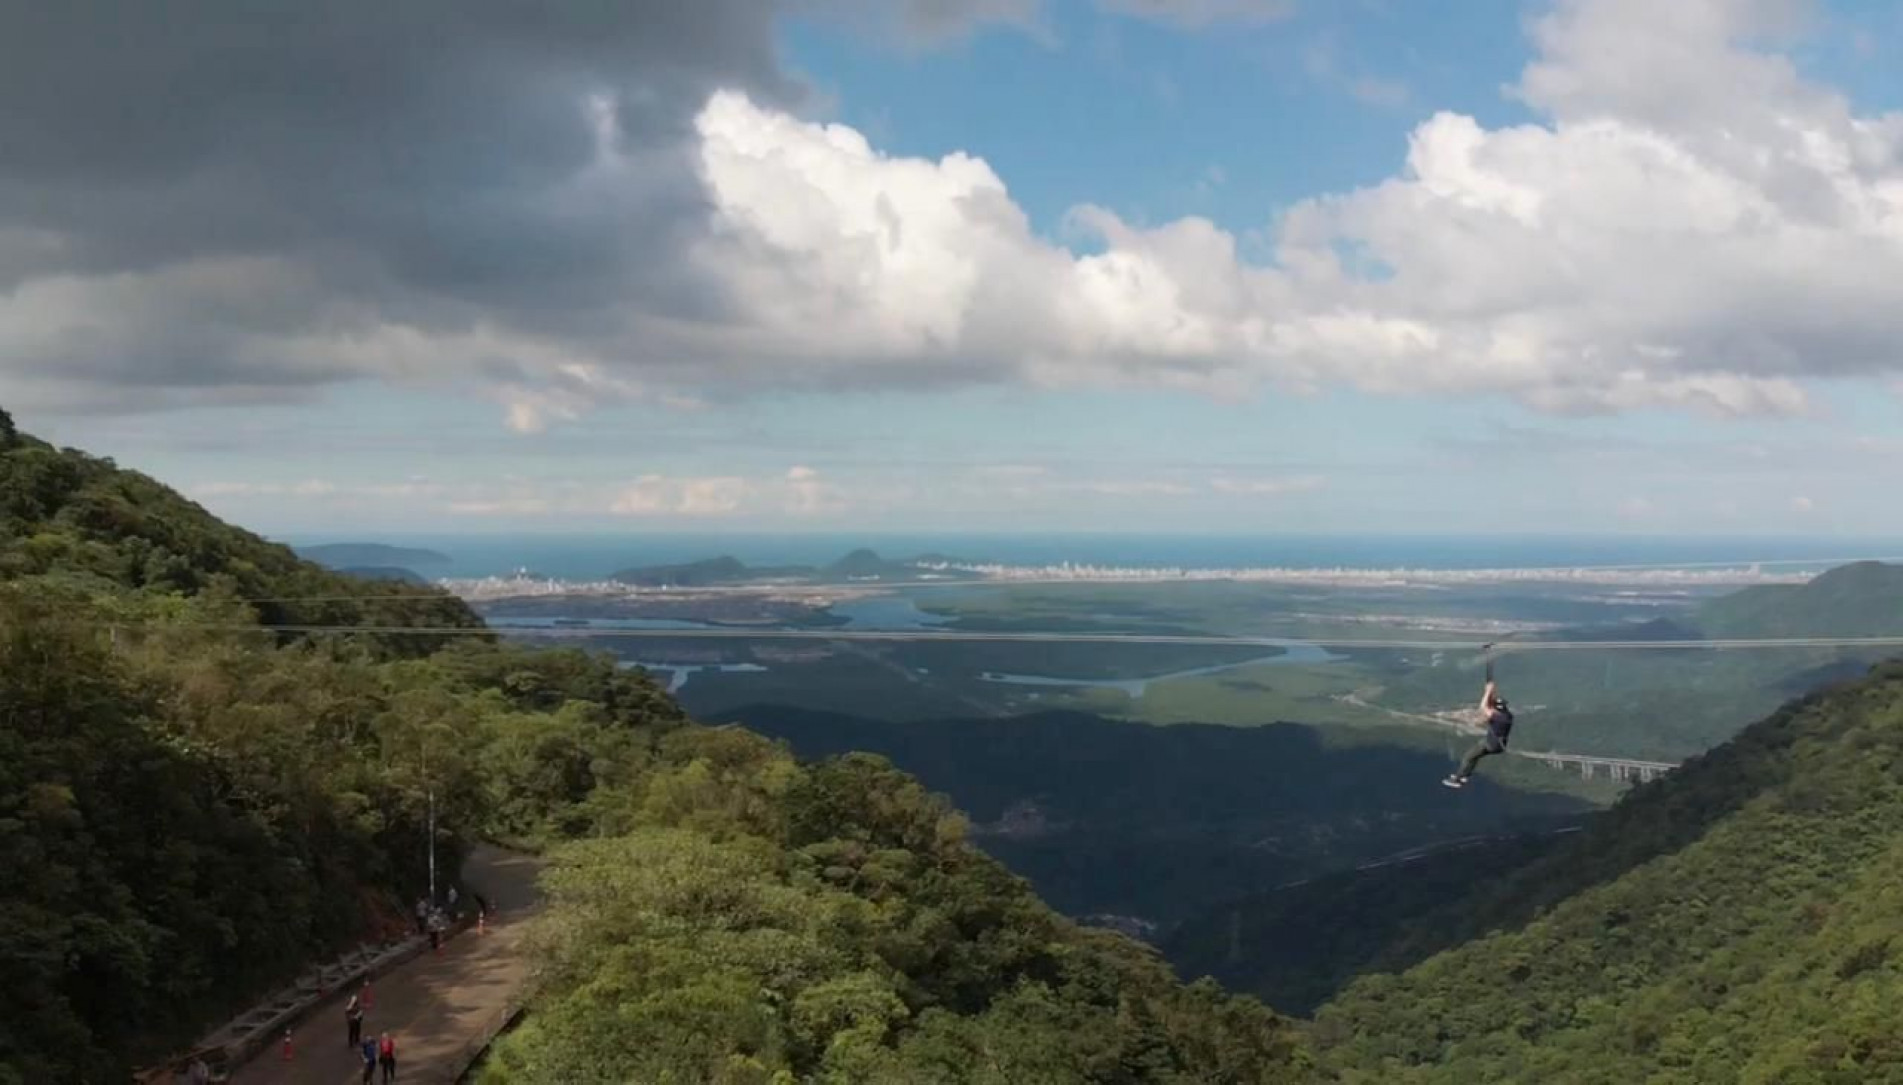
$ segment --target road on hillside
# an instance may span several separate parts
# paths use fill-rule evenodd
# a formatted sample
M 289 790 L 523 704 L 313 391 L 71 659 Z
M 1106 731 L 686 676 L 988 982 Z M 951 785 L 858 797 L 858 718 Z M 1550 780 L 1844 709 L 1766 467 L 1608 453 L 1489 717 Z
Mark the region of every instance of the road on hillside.
M 451 1064 L 500 1020 L 527 977 L 529 963 L 521 949 L 526 919 L 540 904 L 535 882 L 541 863 L 535 858 L 478 845 L 464 867 L 464 884 L 485 893 L 495 910 L 484 935 L 472 928 L 444 943 L 440 953 L 426 952 L 372 982 L 373 1003 L 363 1019 L 366 1037 L 389 1032 L 396 1042 L 397 1082 L 450 1082 Z M 339 993 L 314 1011 L 292 1034 L 292 1059 L 283 1061 L 281 1036 L 228 1079 L 236 1085 L 350 1085 L 363 1079 L 360 1053 L 348 1047 L 343 1008 L 349 993 Z M 372 1081 L 382 1081 L 380 1068 Z

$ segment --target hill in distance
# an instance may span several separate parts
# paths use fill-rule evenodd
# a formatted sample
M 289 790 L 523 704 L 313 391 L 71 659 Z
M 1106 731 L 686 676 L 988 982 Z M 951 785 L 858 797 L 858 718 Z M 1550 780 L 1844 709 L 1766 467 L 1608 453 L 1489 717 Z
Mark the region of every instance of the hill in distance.
M 615 572 L 609 579 L 636 586 L 707 587 L 774 581 L 795 581 L 821 584 L 873 579 L 904 582 L 925 579 L 930 572 L 920 567 L 923 563 L 956 561 L 941 555 L 925 555 L 907 560 L 890 560 L 862 547 L 825 566 L 795 565 L 763 567 L 752 567 L 730 555 L 679 564 L 631 567 Z
M 294 548 L 300 557 L 334 569 L 345 570 L 351 568 L 394 568 L 411 569 L 450 564 L 450 556 L 429 549 L 402 547 L 376 543 L 351 542 L 300 547 Z
M 722 556 L 692 562 L 666 565 L 633 567 L 614 572 L 609 579 L 626 584 L 638 586 L 704 587 L 773 579 L 806 578 L 813 570 L 803 566 L 751 568 L 733 556 Z
M 1903 565 L 1868 562 L 1853 563 L 1831 569 L 1802 584 L 1755 586 L 1708 601 L 1697 611 L 1697 624 L 1707 635 L 1725 637 L 1855 636 L 1903 635 Z
M 391 581 L 415 585 L 429 585 L 430 581 L 415 571 L 407 568 L 388 566 L 375 566 L 371 567 L 350 567 L 339 569 L 343 574 L 368 580 Z

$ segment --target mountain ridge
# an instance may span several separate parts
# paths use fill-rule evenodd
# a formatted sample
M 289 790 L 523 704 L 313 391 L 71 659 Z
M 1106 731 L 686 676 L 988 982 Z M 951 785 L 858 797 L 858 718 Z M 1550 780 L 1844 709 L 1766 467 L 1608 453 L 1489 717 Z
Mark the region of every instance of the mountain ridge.
M 1706 602 L 1698 610 L 1694 621 L 1710 637 L 1781 637 L 1804 636 L 1842 637 L 1903 635 L 1903 565 L 1866 560 L 1835 567 L 1802 584 L 1752 586 Z
M 350 567 L 384 567 L 415 568 L 450 564 L 453 559 L 448 555 L 432 549 L 399 546 L 368 542 L 346 542 L 292 547 L 299 556 L 327 567 L 341 570 Z

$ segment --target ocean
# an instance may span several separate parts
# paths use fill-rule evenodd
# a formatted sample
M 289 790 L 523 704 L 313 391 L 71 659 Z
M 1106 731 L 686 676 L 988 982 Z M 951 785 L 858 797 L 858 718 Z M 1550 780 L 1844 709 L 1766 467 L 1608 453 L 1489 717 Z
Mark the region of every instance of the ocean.
M 563 580 L 592 581 L 633 566 L 671 564 L 729 555 L 753 566 L 826 564 L 862 546 L 891 559 L 930 553 L 1008 565 L 1087 564 L 1132 567 L 1231 568 L 1245 567 L 1454 569 L 1607 566 L 1664 566 L 1709 563 L 1783 562 L 1794 568 L 1819 568 L 1857 557 L 1903 557 L 1903 539 L 1855 539 L 1800 537 L 1490 536 L 1307 536 L 908 534 L 855 534 L 715 535 L 661 534 L 639 535 L 438 534 L 294 536 L 282 540 L 299 546 L 335 542 L 376 542 L 435 550 L 452 558 L 450 563 L 416 570 L 431 578 L 509 575 L 520 569 Z

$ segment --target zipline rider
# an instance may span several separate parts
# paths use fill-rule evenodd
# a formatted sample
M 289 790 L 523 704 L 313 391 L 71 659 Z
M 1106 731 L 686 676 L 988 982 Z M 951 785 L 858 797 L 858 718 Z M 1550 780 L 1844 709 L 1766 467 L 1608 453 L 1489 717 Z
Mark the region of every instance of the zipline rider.
M 1506 699 L 1500 695 L 1493 674 L 1493 663 L 1488 660 L 1486 680 L 1480 704 L 1486 727 L 1486 734 L 1466 755 L 1456 772 L 1442 781 L 1445 786 L 1457 789 L 1463 787 L 1472 776 L 1479 761 L 1487 756 L 1505 753 L 1514 719 Z

